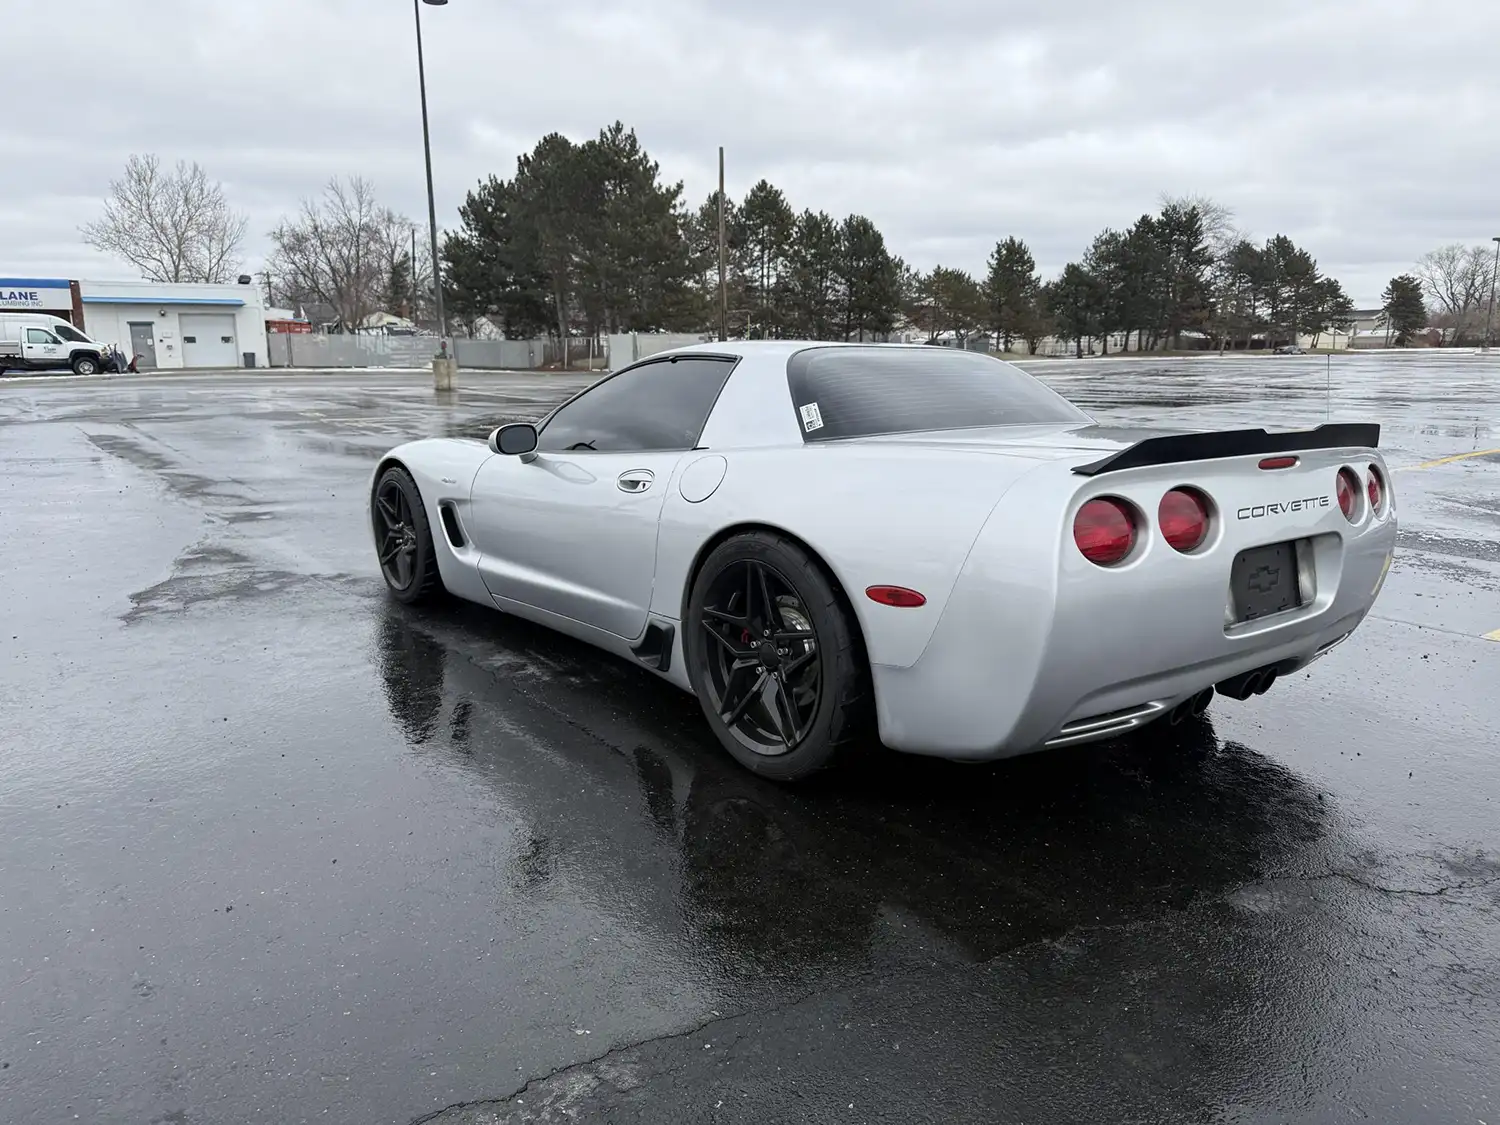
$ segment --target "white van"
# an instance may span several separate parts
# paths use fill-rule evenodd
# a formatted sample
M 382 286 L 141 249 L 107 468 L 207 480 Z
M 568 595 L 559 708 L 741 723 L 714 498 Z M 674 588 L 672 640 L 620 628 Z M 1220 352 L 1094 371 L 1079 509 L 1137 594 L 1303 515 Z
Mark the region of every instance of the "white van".
M 7 370 L 45 370 L 70 369 L 77 374 L 90 375 L 102 370 L 107 349 L 62 318 L 42 313 L 0 313 L 0 375 Z

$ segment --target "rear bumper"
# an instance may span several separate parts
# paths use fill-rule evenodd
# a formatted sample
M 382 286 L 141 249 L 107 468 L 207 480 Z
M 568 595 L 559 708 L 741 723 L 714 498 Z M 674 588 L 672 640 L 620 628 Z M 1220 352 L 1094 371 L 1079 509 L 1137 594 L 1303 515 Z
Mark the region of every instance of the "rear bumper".
M 1116 736 L 1160 718 L 1176 705 L 1225 680 L 1275 663 L 1283 675 L 1306 665 L 1350 635 L 1369 612 L 1388 571 L 1397 534 L 1394 517 L 1333 542 L 1319 543 L 1318 595 L 1301 609 L 1245 627 L 1225 628 L 1228 565 L 1208 566 L 1204 561 L 1163 557 L 1131 579 L 1112 575 L 1108 584 L 1069 583 L 1068 562 L 1019 557 L 1012 539 L 1009 554 L 986 552 L 982 537 L 924 653 L 911 667 L 872 666 L 882 740 L 899 751 L 964 760 L 991 760 Z M 1037 574 L 1059 575 L 1050 582 Z

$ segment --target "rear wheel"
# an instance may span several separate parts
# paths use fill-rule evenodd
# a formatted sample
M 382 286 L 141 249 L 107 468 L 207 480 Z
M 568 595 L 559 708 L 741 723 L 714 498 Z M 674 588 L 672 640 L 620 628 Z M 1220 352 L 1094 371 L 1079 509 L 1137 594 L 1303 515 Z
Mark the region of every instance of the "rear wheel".
M 416 483 L 405 469 L 394 466 L 381 475 L 375 487 L 372 505 L 372 522 L 379 565 L 388 587 L 397 600 L 409 604 L 428 599 L 442 589 L 429 522 Z
M 689 676 L 711 727 L 732 756 L 755 773 L 779 781 L 799 780 L 826 767 L 872 735 L 872 699 L 868 668 L 852 613 L 820 565 L 793 541 L 771 532 L 748 532 L 729 539 L 709 555 L 692 587 L 685 626 L 685 648 Z

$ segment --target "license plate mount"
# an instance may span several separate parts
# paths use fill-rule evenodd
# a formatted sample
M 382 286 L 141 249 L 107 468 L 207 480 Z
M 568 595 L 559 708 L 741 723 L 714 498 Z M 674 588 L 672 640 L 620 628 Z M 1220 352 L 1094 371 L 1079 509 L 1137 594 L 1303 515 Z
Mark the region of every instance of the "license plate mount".
M 1295 543 L 1290 541 L 1245 549 L 1236 555 L 1231 566 L 1231 593 L 1236 624 L 1253 621 L 1298 608 L 1302 605 L 1296 548 Z

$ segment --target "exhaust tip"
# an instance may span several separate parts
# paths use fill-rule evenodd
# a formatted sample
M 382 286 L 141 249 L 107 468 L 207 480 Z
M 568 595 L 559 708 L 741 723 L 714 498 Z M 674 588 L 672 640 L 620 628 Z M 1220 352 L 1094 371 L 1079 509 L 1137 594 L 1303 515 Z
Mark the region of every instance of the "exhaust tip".
M 1259 679 L 1254 689 L 1255 694 L 1262 695 L 1267 692 L 1278 678 L 1278 672 L 1272 671 Z
M 1195 717 L 1203 715 L 1209 706 L 1214 695 L 1214 688 L 1207 688 L 1192 699 L 1190 704 L 1191 714 Z

